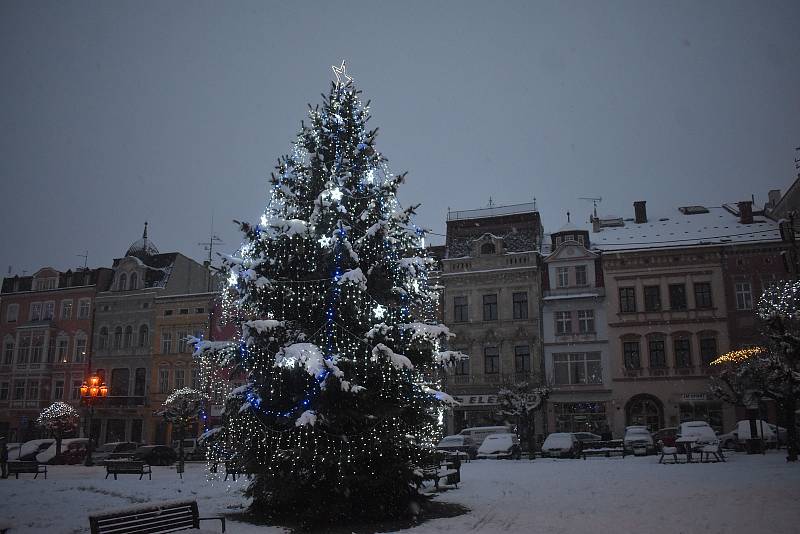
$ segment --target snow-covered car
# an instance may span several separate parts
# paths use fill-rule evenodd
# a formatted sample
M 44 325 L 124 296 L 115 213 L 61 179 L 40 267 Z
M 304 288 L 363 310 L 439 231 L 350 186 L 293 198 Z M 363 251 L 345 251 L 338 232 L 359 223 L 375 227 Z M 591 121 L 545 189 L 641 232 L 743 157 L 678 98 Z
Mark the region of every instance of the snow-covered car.
M 490 434 L 484 439 L 477 452 L 477 458 L 507 458 L 520 459 L 521 455 L 521 450 L 518 435 L 510 433 L 502 434 Z
M 463 429 L 458 435 L 467 436 L 479 447 L 488 435 L 500 433 L 512 433 L 511 427 L 507 426 L 487 426 L 483 427 L 471 427 Z
M 575 432 L 573 433 L 580 444 L 602 441 L 602 437 L 596 434 L 588 432 Z
M 463 435 L 451 435 L 443 438 L 438 444 L 436 448 L 439 450 L 449 452 L 464 452 L 472 459 L 476 458 L 478 447 L 469 436 Z
M 750 430 L 750 420 L 737 421 L 736 427 L 731 431 L 725 434 L 721 434 L 718 438 L 722 448 L 738 450 L 744 450 L 747 441 L 753 435 Z M 756 428 L 755 439 L 762 438 L 762 427 L 763 429 L 763 439 L 768 447 L 777 447 L 778 437 L 775 432 L 775 426 L 761 420 L 756 420 Z
M 777 440 L 777 446 L 785 446 L 788 442 L 788 432 L 786 428 L 772 424 L 770 422 L 769 426 L 773 433 L 775 433 Z
M 171 465 L 177 461 L 177 454 L 175 450 L 168 446 L 164 445 L 144 445 L 133 450 L 119 453 L 112 453 L 107 459 L 107 461 L 126 459 L 130 459 L 142 461 L 150 465 L 160 466 Z
M 9 460 L 17 460 L 20 450 L 22 443 L 13 442 L 15 443 L 8 443 L 7 446 Z
M 647 427 L 635 425 L 626 427 L 625 433 L 623 439 L 623 448 L 635 454 L 647 454 L 655 452 L 655 443 L 653 437 Z
M 201 440 L 194 438 L 187 438 L 182 440 L 183 444 L 183 450 L 184 458 L 188 460 L 203 460 L 206 456 L 206 449 Z M 176 440 L 172 444 L 172 448 L 179 453 L 180 449 L 180 441 Z
M 50 464 L 57 463 L 73 465 L 80 463 L 84 460 L 87 452 L 88 442 L 88 438 L 66 438 L 61 440 L 61 457 L 56 459 L 56 443 L 55 441 L 47 448 L 36 455 L 36 461 L 41 464 Z
M 676 434 L 676 442 L 680 443 L 681 438 L 686 438 L 690 437 L 695 439 L 696 446 L 700 446 L 716 444 L 720 441 L 712 427 L 705 421 L 688 421 L 680 424 Z
M 93 452 L 93 459 L 96 463 L 100 463 L 109 458 L 113 454 L 118 453 L 122 453 L 133 450 L 139 447 L 139 444 L 135 442 L 109 442 L 102 445 Z
M 541 452 L 542 457 L 567 458 L 574 458 L 578 456 L 580 447 L 579 441 L 573 433 L 561 432 L 563 433 L 551 433 L 547 437 L 542 445 Z
M 55 440 L 51 438 L 46 439 L 38 439 L 25 442 L 20 448 L 16 459 L 23 461 L 36 461 L 36 455 L 50 447 L 55 441 Z

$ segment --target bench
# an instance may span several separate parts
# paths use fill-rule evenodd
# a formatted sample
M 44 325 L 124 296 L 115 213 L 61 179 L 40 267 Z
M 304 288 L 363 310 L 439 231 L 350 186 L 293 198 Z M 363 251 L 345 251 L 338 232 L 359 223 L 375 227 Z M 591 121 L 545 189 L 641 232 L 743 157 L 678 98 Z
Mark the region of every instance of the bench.
M 580 454 L 583 459 L 586 460 L 587 456 L 597 456 L 610 457 L 613 455 L 620 455 L 624 459 L 627 453 L 621 440 L 612 440 L 610 441 L 605 441 L 589 442 L 583 443 Z
M 245 476 L 249 477 L 249 473 L 246 472 L 242 467 L 231 461 L 225 461 L 224 465 L 225 467 L 225 476 L 224 481 L 227 481 L 229 475 L 235 483 L 237 476 Z
M 200 530 L 199 521 L 217 520 L 221 522 L 221 532 L 225 532 L 225 518 L 221 516 L 210 517 L 206 518 L 199 517 L 197 501 L 172 501 L 153 505 L 138 506 L 120 510 L 91 515 L 89 519 L 92 534 L 152 533 L 153 534 L 196 529 L 200 532 L 208 533 L 215 531 Z
M 35 474 L 34 479 L 38 478 L 38 474 L 43 473 L 46 480 L 47 476 L 47 466 L 44 464 L 40 464 L 35 461 L 11 461 L 7 463 L 9 475 L 14 474 L 16 479 L 19 479 L 19 473 L 30 473 Z
M 445 479 L 445 483 L 456 487 L 460 481 L 460 472 L 461 462 L 460 458 L 457 454 L 453 455 L 449 454 L 443 457 L 437 455 L 437 460 L 433 463 L 422 467 L 421 471 L 422 473 L 423 482 L 429 480 L 433 481 L 436 491 L 439 491 L 440 480 Z
M 117 474 L 140 474 L 140 481 L 146 473 L 148 475 L 150 480 L 152 480 L 152 475 L 151 466 L 141 461 L 127 461 L 109 460 L 105 462 L 105 464 L 107 470 L 106 479 L 113 474 L 116 481 L 117 479 Z

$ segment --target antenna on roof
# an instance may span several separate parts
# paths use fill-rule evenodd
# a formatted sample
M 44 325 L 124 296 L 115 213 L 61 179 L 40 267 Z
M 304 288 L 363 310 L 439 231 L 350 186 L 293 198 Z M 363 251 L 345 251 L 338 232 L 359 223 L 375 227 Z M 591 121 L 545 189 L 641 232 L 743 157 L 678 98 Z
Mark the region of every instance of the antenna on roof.
M 597 210 L 597 204 L 602 201 L 602 197 L 579 197 L 579 199 L 584 200 L 591 201 L 593 204 L 593 215 L 594 219 L 598 219 Z
M 83 253 L 85 254 L 76 254 L 76 256 L 84 258 L 84 270 L 87 270 L 88 268 L 88 250 L 87 250 Z
M 494 206 L 494 202 L 492 197 L 491 196 L 489 197 L 488 206 L 489 208 L 493 208 Z
M 570 220 L 570 213 L 568 210 L 566 213 L 567 217 L 567 219 L 568 223 L 572 222 Z

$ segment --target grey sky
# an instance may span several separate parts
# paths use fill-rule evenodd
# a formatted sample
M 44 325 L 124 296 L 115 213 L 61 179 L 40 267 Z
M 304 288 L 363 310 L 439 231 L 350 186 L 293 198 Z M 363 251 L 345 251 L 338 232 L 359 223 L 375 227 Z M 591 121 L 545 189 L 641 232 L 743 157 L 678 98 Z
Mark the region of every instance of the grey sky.
M 308 104 L 318 102 L 332 75 L 330 65 L 346 59 L 357 84 L 372 101 L 373 125 L 382 128 L 377 143 L 395 172 L 409 170 L 409 181 L 400 195 L 403 203 L 423 202 L 417 223 L 443 233 L 447 207 L 466 209 L 485 206 L 490 196 L 499 204 L 537 199 L 548 232 L 563 224 L 567 209 L 584 221 L 592 206 L 576 197 L 603 196 L 600 212 L 632 214 L 632 200 L 647 199 L 649 208 L 740 200 L 753 194 L 762 203 L 769 188 L 786 188 L 794 179 L 793 148 L 800 145 L 800 2 L 303 2 L 0 2 L 0 7 L 0 194 L 2 215 L 0 273 L 29 271 L 47 265 L 65 269 L 84 262 L 75 255 L 88 248 L 90 266 L 107 265 L 141 234 L 143 220 L 150 221 L 150 236 L 163 252 L 176 250 L 200 260 L 204 253 L 196 243 L 207 239 L 212 209 L 226 250 L 240 241 L 230 219 L 255 220 L 265 205 L 267 177 L 277 157 L 287 152 Z

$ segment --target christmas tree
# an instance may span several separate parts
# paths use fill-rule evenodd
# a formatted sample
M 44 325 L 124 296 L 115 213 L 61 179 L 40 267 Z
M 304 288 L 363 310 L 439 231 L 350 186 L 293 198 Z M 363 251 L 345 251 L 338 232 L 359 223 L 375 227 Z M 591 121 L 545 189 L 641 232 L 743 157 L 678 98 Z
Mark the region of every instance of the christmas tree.
M 368 130 L 369 102 L 364 105 L 343 63 L 321 105 L 309 108 L 309 124 L 303 123 L 290 155 L 280 158 L 272 176 L 269 203 L 258 224 L 239 223 L 245 239 L 237 254 L 224 259 L 230 286 L 225 294 L 226 309 L 242 326 L 242 338 L 236 345 L 198 341 L 195 352 L 203 358 L 203 370 L 226 366 L 233 374 L 246 377 L 245 383 L 227 397 L 223 426 L 210 433 L 212 461 L 225 460 L 254 475 L 248 490 L 253 510 L 260 515 L 308 524 L 330 523 L 353 518 L 377 519 L 415 515 L 422 503 L 420 466 L 427 463 L 439 436 L 443 406 L 453 400 L 437 388 L 438 367 L 463 355 L 442 349 L 450 331 L 434 321 L 438 292 L 428 278 L 434 263 L 424 248 L 424 231 L 412 223 L 415 206 L 403 209 L 395 196 L 406 175 L 391 175 L 385 157 L 375 149 L 376 130 Z

